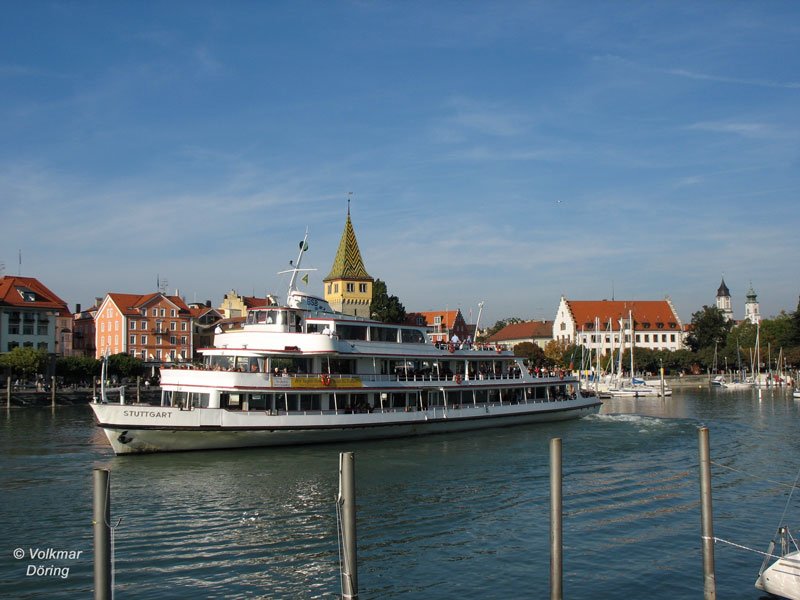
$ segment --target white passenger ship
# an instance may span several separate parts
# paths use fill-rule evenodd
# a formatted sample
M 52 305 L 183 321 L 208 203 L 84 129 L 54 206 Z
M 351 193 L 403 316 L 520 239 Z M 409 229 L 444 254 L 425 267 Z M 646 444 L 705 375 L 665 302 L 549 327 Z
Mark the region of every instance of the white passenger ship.
M 569 376 L 534 377 L 513 353 L 474 345 L 435 345 L 426 338 L 427 328 L 379 322 L 334 311 L 326 300 L 297 290 L 295 283 L 304 248 L 304 241 L 290 281 L 287 305 L 251 309 L 241 329 L 216 334 L 213 348 L 201 350 L 205 360 L 202 367 L 161 369 L 161 406 L 140 405 L 108 402 L 105 396 L 91 405 L 116 454 L 269 446 L 350 441 L 410 436 L 578 418 L 598 412 L 601 403 L 594 397 L 583 397 L 577 380 Z

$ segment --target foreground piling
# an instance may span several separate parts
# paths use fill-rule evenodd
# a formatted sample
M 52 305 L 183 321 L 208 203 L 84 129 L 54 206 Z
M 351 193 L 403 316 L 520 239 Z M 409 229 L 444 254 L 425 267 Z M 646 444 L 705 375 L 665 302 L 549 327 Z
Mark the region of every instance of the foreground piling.
M 95 587 L 94 596 L 95 600 L 110 600 L 112 587 L 111 582 L 111 539 L 109 471 L 104 469 L 93 469 L 93 508 L 94 552 L 94 583 Z
M 356 525 L 355 498 L 354 456 L 352 452 L 344 452 L 340 454 L 339 473 L 339 496 L 338 501 L 341 508 L 341 547 L 342 563 L 341 568 L 342 598 L 346 600 L 358 600 Z
M 550 534 L 551 553 L 550 568 L 550 600 L 561 600 L 563 596 L 562 586 L 563 582 L 562 543 L 562 451 L 561 438 L 552 438 L 550 442 L 550 505 L 551 511 Z
M 714 552 L 713 518 L 711 484 L 709 430 L 703 426 L 699 431 L 699 454 L 701 505 L 701 519 L 703 558 L 704 594 L 704 600 L 716 600 Z

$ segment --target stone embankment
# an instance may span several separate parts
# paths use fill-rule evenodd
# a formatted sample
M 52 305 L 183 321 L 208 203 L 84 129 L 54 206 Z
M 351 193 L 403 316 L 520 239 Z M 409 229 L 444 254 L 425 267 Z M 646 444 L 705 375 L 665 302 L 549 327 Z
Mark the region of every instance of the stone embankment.
M 53 398 L 51 391 L 19 390 L 10 390 L 10 403 L 7 390 L 3 388 L 0 402 L 0 406 L 23 407 L 39 407 L 52 406 Z M 93 390 L 89 388 L 64 388 L 55 390 L 55 404 L 59 406 L 65 406 L 87 404 L 91 403 L 93 399 Z M 139 402 L 156 405 L 160 403 L 160 388 L 141 389 L 139 395 Z M 137 403 L 137 393 L 135 385 L 126 389 L 125 394 L 127 403 Z M 110 401 L 115 402 L 120 398 L 118 388 L 110 388 L 106 393 Z

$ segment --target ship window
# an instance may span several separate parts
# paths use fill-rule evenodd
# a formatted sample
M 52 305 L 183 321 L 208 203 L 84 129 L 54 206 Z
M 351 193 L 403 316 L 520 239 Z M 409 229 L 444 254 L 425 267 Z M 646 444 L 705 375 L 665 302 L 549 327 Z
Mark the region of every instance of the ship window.
M 372 326 L 369 328 L 370 332 L 370 338 L 372 341 L 397 342 L 397 328 Z
M 349 340 L 367 340 L 367 327 L 365 326 L 346 325 L 339 323 L 336 326 L 336 333 L 339 335 L 340 339 Z
M 420 331 L 415 329 L 401 329 L 401 337 L 402 343 L 427 343 L 424 334 Z

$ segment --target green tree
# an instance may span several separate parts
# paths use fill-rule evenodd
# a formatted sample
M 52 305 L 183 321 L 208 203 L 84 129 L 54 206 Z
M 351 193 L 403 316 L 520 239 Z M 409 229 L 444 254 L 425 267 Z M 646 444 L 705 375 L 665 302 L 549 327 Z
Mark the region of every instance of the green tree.
M 144 363 L 139 359 L 124 353 L 110 355 L 108 365 L 108 375 L 116 375 L 121 378 L 131 378 L 141 375 L 144 371 Z
M 569 368 L 571 363 L 574 369 L 576 358 L 580 356 L 580 348 L 563 340 L 550 340 L 546 345 L 544 349 L 544 354 L 552 366 L 558 367 Z
M 377 279 L 373 282 L 371 308 L 372 318 L 382 322 L 391 323 L 401 323 L 405 321 L 407 312 L 397 296 L 389 295 L 386 283 L 379 279 Z
M 515 356 L 524 358 L 529 367 L 550 367 L 552 364 L 545 354 L 544 350 L 538 345 L 532 342 L 522 342 L 514 346 L 513 351 Z
M 20 376 L 27 378 L 37 374 L 44 374 L 48 360 L 48 355 L 46 351 L 42 350 L 37 350 L 31 347 L 17 347 L 7 353 L 0 356 L 0 366 L 10 369 L 14 375 Z
M 721 310 L 715 307 L 704 306 L 700 311 L 693 313 L 691 323 L 692 329 L 686 339 L 687 345 L 695 352 L 704 348 L 712 348 L 725 344 L 728 334 L 733 326 L 732 322 L 727 320 Z
M 91 381 L 93 377 L 100 375 L 101 362 L 93 357 L 79 356 L 72 357 L 59 357 L 56 361 L 56 374 L 64 380 L 68 384 L 77 384 Z

